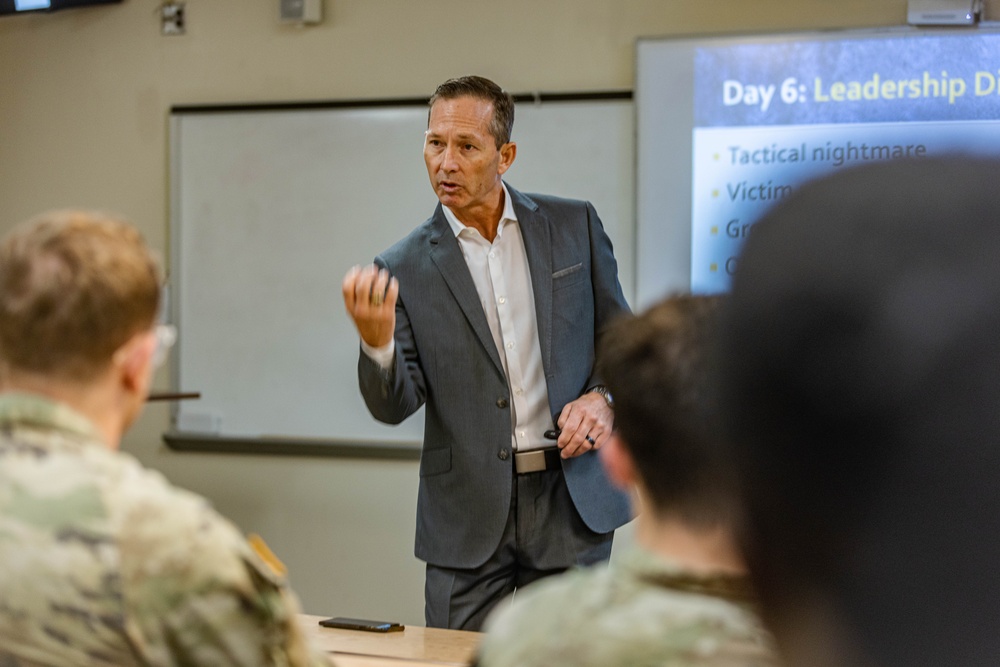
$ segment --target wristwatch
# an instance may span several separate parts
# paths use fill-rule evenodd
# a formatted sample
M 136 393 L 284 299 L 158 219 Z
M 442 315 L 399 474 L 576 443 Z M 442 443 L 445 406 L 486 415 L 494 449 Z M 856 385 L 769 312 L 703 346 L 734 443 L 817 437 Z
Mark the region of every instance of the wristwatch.
M 614 409 L 614 403 L 612 395 L 606 386 L 599 384 L 590 388 L 587 393 L 596 393 L 602 396 L 605 400 L 609 408 Z

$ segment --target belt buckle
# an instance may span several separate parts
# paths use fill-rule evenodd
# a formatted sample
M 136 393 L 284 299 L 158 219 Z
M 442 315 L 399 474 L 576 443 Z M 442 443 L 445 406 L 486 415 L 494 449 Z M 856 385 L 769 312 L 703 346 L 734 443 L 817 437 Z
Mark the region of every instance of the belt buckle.
M 548 469 L 547 459 L 548 449 L 540 449 L 526 452 L 515 453 L 515 470 L 517 474 L 524 474 L 543 471 Z

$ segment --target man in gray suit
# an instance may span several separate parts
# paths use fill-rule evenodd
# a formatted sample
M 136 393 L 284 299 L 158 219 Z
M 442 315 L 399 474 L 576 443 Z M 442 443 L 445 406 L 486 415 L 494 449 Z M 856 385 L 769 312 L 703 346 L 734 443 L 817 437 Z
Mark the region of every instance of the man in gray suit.
M 345 304 L 360 333 L 359 385 L 369 410 L 378 421 L 398 424 L 426 403 L 425 439 L 421 456 L 415 554 L 427 563 L 425 593 L 427 626 L 478 630 L 490 608 L 516 588 L 574 566 L 608 559 L 614 530 L 630 518 L 628 498 L 614 489 L 605 476 L 595 451 L 609 438 L 613 425 L 612 399 L 594 372 L 595 341 L 606 324 L 628 309 L 620 287 L 611 244 L 593 207 L 587 202 L 523 194 L 503 183 L 502 176 L 515 160 L 517 147 L 510 139 L 514 111 L 513 98 L 493 82 L 479 77 L 464 77 L 442 83 L 431 99 L 424 154 L 430 181 L 441 203 L 431 218 L 377 258 L 372 266 L 350 270 L 343 282 Z

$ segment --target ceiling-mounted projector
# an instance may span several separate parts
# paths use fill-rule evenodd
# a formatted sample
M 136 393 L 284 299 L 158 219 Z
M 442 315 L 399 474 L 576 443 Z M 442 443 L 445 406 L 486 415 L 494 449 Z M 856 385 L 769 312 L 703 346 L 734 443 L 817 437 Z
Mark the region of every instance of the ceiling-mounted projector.
M 982 0 L 908 0 L 908 23 L 912 25 L 972 26 L 979 22 L 982 6 Z

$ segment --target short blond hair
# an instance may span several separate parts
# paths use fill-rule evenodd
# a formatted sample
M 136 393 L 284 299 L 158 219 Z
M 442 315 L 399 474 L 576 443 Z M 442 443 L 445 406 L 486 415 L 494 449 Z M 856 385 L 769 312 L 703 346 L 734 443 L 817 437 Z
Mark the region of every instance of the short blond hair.
M 154 325 L 160 301 L 160 266 L 137 230 L 126 222 L 109 214 L 69 210 L 48 212 L 18 226 L 0 242 L 0 368 L 80 381 L 91 379 L 110 364 L 114 352 L 136 334 Z

